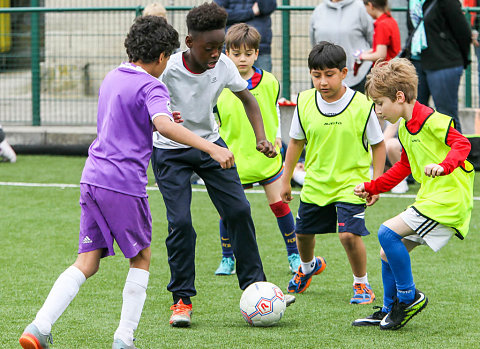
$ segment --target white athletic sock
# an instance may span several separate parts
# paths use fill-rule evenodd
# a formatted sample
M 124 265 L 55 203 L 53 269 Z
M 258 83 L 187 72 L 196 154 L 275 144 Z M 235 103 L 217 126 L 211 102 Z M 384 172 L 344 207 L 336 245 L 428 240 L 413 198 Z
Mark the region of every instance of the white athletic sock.
M 315 256 L 311 261 L 304 263 L 302 260 L 301 265 L 302 271 L 304 274 L 308 274 L 312 272 L 315 266 L 316 260 Z
M 366 275 L 362 277 L 358 277 L 354 275 L 353 274 L 354 278 L 354 284 L 357 283 L 362 283 L 367 284 L 368 282 L 368 274 L 364 274 Z
M 51 327 L 62 314 L 77 294 L 81 285 L 85 282 L 86 278 L 84 274 L 76 267 L 72 265 L 63 272 L 58 278 L 54 284 L 41 309 L 39 310 L 33 323 L 39 330 L 43 334 L 48 335 L 51 331 Z
M 148 284 L 149 272 L 145 270 L 136 268 L 130 268 L 123 291 L 123 300 L 120 323 L 114 335 L 114 339 L 120 339 L 127 345 L 133 345 L 133 333 L 137 328 L 141 315 L 146 297 L 146 291 Z

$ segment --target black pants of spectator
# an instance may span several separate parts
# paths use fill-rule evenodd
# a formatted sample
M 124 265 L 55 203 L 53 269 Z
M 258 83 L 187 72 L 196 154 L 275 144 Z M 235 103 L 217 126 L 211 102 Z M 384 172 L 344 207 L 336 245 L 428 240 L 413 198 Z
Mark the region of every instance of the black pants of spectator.
M 206 153 L 193 148 L 183 149 L 164 149 L 154 148 L 152 159 L 152 165 L 157 183 L 161 192 L 166 206 L 168 226 L 168 235 L 166 242 L 171 278 L 167 288 L 173 295 L 175 303 L 179 298 L 188 298 L 197 294 L 194 286 L 195 272 L 195 253 L 196 233 L 192 225 L 191 212 L 191 204 L 192 194 L 190 180 L 192 173 L 196 172 L 204 181 L 209 195 L 213 203 L 226 225 L 229 233 L 236 261 L 236 271 L 240 288 L 244 289 L 253 282 L 266 280 L 256 241 L 255 230 L 251 214 L 250 205 L 246 197 L 237 172 L 236 168 L 224 169 Z M 226 147 L 225 143 L 220 138 L 216 144 Z

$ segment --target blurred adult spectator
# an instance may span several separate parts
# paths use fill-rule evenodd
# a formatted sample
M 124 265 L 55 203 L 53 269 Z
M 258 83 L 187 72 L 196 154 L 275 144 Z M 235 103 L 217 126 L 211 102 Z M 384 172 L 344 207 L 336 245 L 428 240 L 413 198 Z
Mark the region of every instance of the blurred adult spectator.
M 470 62 L 468 57 L 470 49 L 471 37 L 470 27 L 462 11 L 461 4 L 458 0 L 409 0 L 407 18 L 407 23 L 410 33 L 418 26 L 412 38 L 410 50 L 411 54 L 411 59 L 416 68 L 419 79 L 418 88 L 418 102 L 427 105 L 431 95 L 437 111 L 453 117 L 456 129 L 461 133 L 461 127 L 458 115 L 458 91 L 460 80 L 464 70 Z
M 366 76 L 372 65 L 372 61 L 366 61 L 359 65 L 357 70 L 354 75 L 354 67 L 355 63 L 354 56 L 355 51 L 367 51 L 372 47 L 373 29 L 373 21 L 367 12 L 362 1 L 358 0 L 324 0 L 313 11 L 310 21 L 310 28 L 309 33 L 312 46 L 322 41 L 328 41 L 341 46 L 346 51 L 348 73 L 344 81 L 346 85 L 353 89 L 363 93 Z
M 238 23 L 246 23 L 256 28 L 259 32 L 261 36 L 261 40 L 259 50 L 259 55 L 255 63 L 255 67 L 271 72 L 272 70 L 271 50 L 272 34 L 272 27 L 271 14 L 276 10 L 277 6 L 276 0 L 213 0 L 219 5 L 225 8 L 228 14 L 226 31 L 232 25 Z
M 477 68 L 478 78 L 479 84 L 478 82 L 479 103 L 480 101 L 480 51 L 479 32 L 480 26 L 478 13 L 474 12 L 470 12 L 470 23 L 472 31 L 472 42 L 477 60 Z M 478 1 L 476 0 L 463 0 L 463 7 L 478 7 Z
M 5 162 L 12 162 L 12 163 L 16 162 L 16 154 L 12 147 L 9 144 L 5 138 L 5 134 L 1 125 L 0 126 L 0 161 Z

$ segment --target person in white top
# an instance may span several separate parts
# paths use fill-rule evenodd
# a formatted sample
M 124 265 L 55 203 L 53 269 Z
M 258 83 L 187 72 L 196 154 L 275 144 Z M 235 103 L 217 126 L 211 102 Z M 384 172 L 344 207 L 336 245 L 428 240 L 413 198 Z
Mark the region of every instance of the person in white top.
M 361 237 L 370 234 L 365 226 L 365 205 L 372 205 L 379 197 L 370 197 L 365 201 L 354 196 L 355 178 L 369 179 L 369 167 L 373 162 L 373 175 L 375 179 L 383 173 L 385 158 L 385 148 L 382 132 L 371 101 L 366 98 L 362 93 L 354 91 L 344 83 L 348 70 L 346 66 L 347 58 L 344 48 L 330 42 L 322 41 L 311 50 L 308 60 L 308 64 L 314 88 L 300 92 L 290 131 L 290 142 L 287 149 L 281 195 L 284 202 L 289 203 L 292 199 L 290 181 L 296 164 L 305 146 L 305 180 L 302 188 L 296 222 L 297 244 L 301 259 L 301 266 L 289 283 L 288 288 L 289 293 L 302 293 L 309 287 L 312 277 L 321 273 L 326 268 L 326 260 L 322 257 L 315 257 L 316 234 L 337 233 L 346 252 L 353 274 L 353 296 L 349 302 L 353 304 L 369 304 L 374 301 L 375 295 L 368 281 L 366 248 Z
M 186 327 L 190 325 L 192 308 L 190 297 L 197 295 L 194 284 L 195 274 L 195 247 L 196 233 L 192 224 L 190 208 L 191 202 L 191 189 L 190 178 L 193 172 L 197 173 L 204 181 L 211 199 L 228 228 L 236 260 L 236 268 L 240 288 L 244 289 L 254 282 L 266 280 L 255 237 L 255 231 L 248 202 L 235 167 L 224 169 L 206 153 L 169 140 L 156 133 L 154 137 L 154 149 L 152 159 L 152 167 L 166 206 L 168 225 L 168 236 L 166 241 L 171 278 L 167 288 L 173 295 L 172 315 L 170 319 L 170 325 L 178 327 Z M 225 143 L 220 137 L 213 113 L 213 109 L 222 90 L 227 87 L 241 100 L 256 136 L 256 148 L 268 157 L 273 157 L 277 155 L 273 146 L 266 138 L 261 115 L 257 102 L 247 88 L 247 82 L 243 80 L 233 62 L 221 52 L 224 44 L 227 12 L 215 3 L 205 3 L 190 10 L 187 16 L 188 35 L 185 40 L 188 50 L 173 54 L 161 78 L 170 93 L 172 110 L 179 111 L 185 127 L 207 140 L 226 147 Z

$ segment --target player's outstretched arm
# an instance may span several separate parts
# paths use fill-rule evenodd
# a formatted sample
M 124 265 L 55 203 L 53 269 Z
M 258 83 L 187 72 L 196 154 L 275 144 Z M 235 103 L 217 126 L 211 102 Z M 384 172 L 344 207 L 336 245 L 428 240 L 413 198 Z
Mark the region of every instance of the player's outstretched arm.
M 294 170 L 305 144 L 305 140 L 301 140 L 291 139 L 287 148 L 287 152 L 286 154 L 284 172 L 281 179 L 282 186 L 280 194 L 281 198 L 284 203 L 289 203 L 293 198 L 291 194 L 291 180 Z
M 216 161 L 219 162 L 222 168 L 231 168 L 234 164 L 234 155 L 226 148 L 219 146 L 200 137 L 186 128 L 174 122 L 166 115 L 161 115 L 156 117 L 153 121 L 155 128 L 164 136 L 174 141 L 191 146 L 207 153 Z
M 274 147 L 271 142 L 268 141 L 265 134 L 262 116 L 257 101 L 247 88 L 242 91 L 238 92 L 233 92 L 242 102 L 246 112 L 248 118 L 251 124 L 255 134 L 257 144 L 256 149 L 270 158 L 274 158 L 277 154 Z

